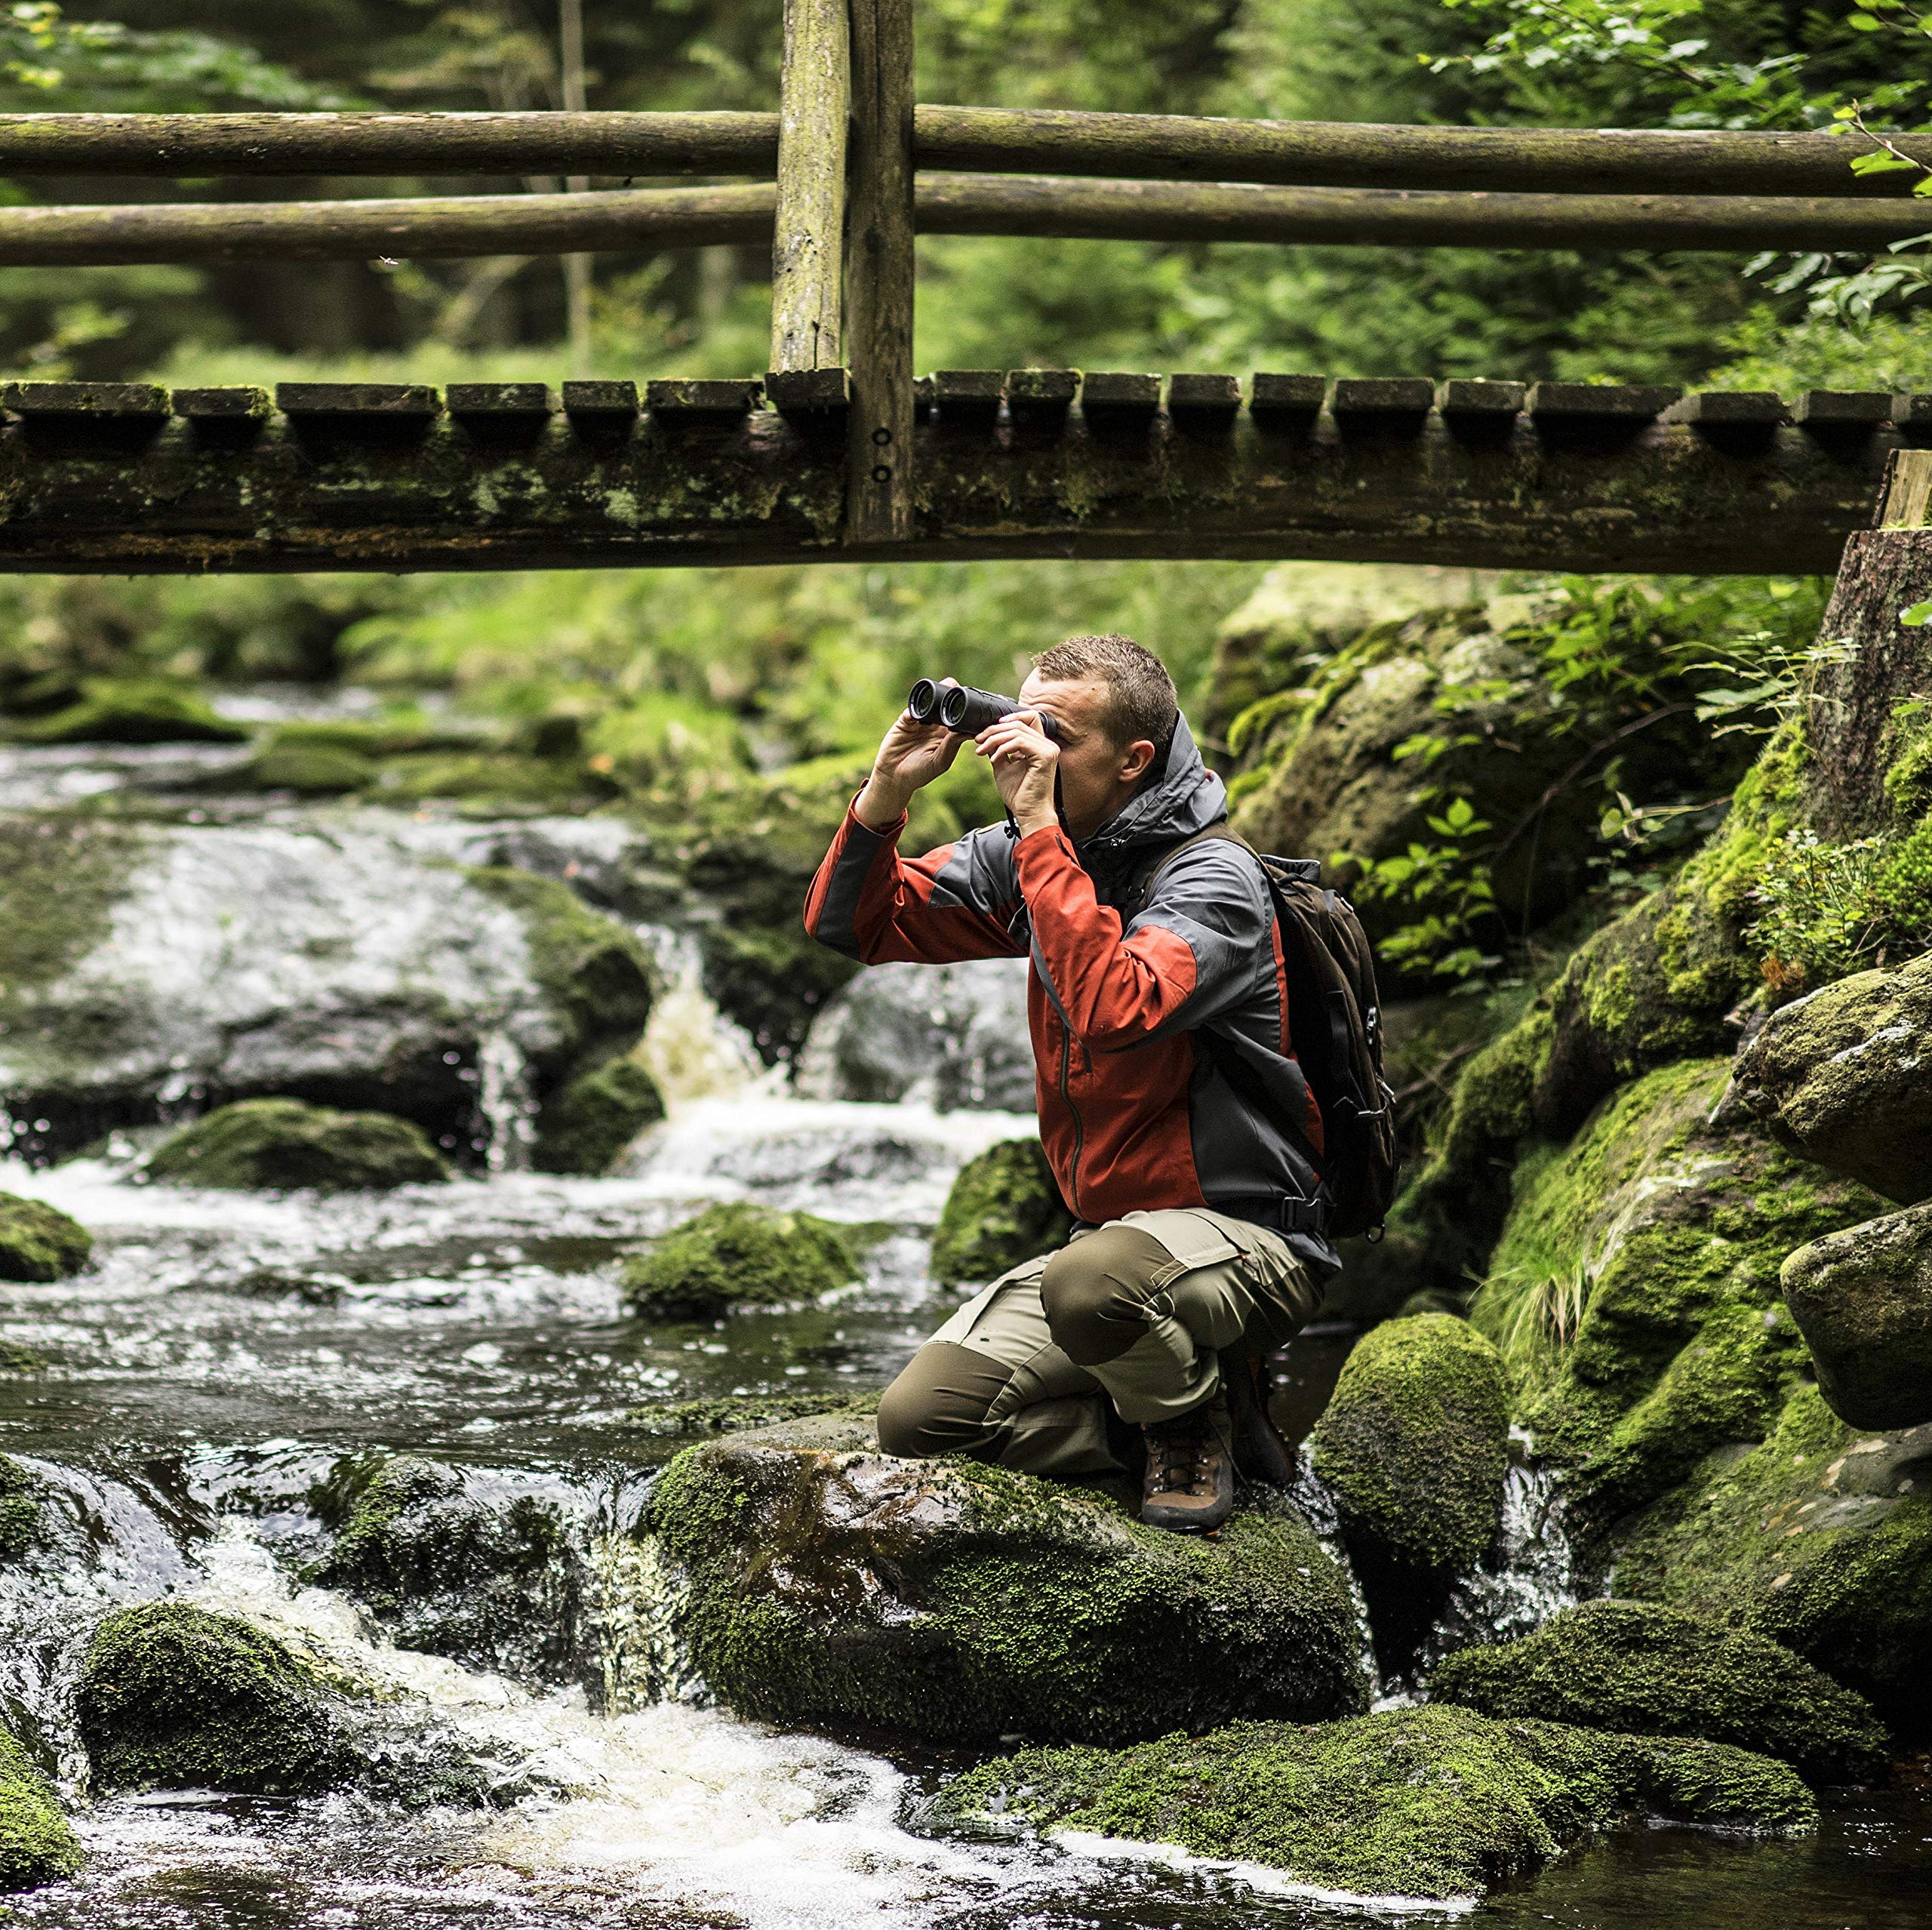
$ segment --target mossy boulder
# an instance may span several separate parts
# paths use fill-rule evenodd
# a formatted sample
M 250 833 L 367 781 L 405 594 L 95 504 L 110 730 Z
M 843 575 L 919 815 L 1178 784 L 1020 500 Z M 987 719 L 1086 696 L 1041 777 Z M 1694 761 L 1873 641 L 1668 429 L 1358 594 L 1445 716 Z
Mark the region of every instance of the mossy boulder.
M 1810 1351 L 1820 1392 L 1838 1417 L 1857 1427 L 1885 1429 L 1910 1427 L 1932 1420 L 1932 1204 L 1925 1204 L 1823 1236 L 1789 1255 L 1780 1273 L 1783 1297 Z
M 1499 1344 L 1518 1375 L 1518 1410 L 1543 1455 L 1564 1465 L 1572 1499 L 1598 1527 L 1650 1502 L 1684 1479 L 1714 1449 L 1761 1439 L 1810 1362 L 1801 1335 L 1779 1295 L 1779 1267 L 1795 1246 L 1870 1216 L 1882 1203 L 1865 1190 L 1798 1162 L 1754 1129 L 1713 1121 L 1729 1070 L 1724 1060 L 1699 1060 L 1667 1067 L 1632 1082 L 1603 1105 L 1567 1147 L 1531 1141 L 1515 1172 L 1515 1202 L 1471 1310 L 1472 1321 Z
M 354 1459 L 338 1465 L 313 1500 L 334 1536 L 326 1553 L 304 1570 L 306 1581 L 345 1592 L 376 1618 L 398 1644 L 529 1681 L 568 1681 L 585 1671 L 584 1604 L 588 1584 L 582 1539 L 556 1501 L 522 1481 L 411 1456 Z
M 1637 1735 L 1701 1737 L 1788 1761 L 1814 1784 L 1866 1781 L 1884 1775 L 1891 1751 L 1887 1735 L 1867 1702 L 1775 1642 L 1652 1604 L 1598 1599 L 1561 1611 L 1538 1630 L 1512 1642 L 1457 1651 L 1438 1664 L 1429 1682 L 1432 1701 L 1464 1706 L 1497 1718 L 1534 1718 Z
M 241 1100 L 218 1109 L 174 1133 L 149 1156 L 143 1171 L 151 1180 L 189 1186 L 236 1189 L 380 1189 L 445 1180 L 451 1176 L 448 1163 L 416 1125 L 379 1113 L 346 1113 L 285 1099 Z
M 43 1202 L 8 1193 L 0 1193 L 0 1279 L 48 1283 L 77 1273 L 90 1261 L 93 1238 L 85 1228 L 67 1214 Z
M 1010 1268 L 1065 1242 L 1072 1224 L 1038 1138 L 1023 1138 L 999 1143 L 968 1161 L 956 1176 L 942 1211 L 933 1241 L 931 1270 L 936 1280 L 947 1285 L 991 1280 Z
M 320 744 L 276 743 L 269 745 L 238 771 L 223 776 L 224 789 L 288 792 L 302 797 L 340 796 L 365 790 L 376 781 L 379 768 L 373 760 L 352 751 Z
M 664 1099 L 651 1073 L 636 1059 L 624 1055 L 613 1058 L 568 1079 L 541 1109 L 533 1151 L 533 1164 L 540 1171 L 596 1174 L 607 1172 L 641 1131 L 665 1118 Z
M 489 805 L 563 811 L 579 810 L 617 796 L 620 788 L 605 774 L 577 760 L 556 759 L 503 752 L 430 754 L 392 758 L 380 771 L 380 795 L 384 801 L 401 803 L 449 799 Z
M 1739 1057 L 1733 1085 L 1737 1101 L 1786 1148 L 1900 1202 L 1914 1203 L 1932 1196 L 1932 953 L 1894 971 L 1868 971 L 1832 983 L 1774 1013 Z
M 1654 1815 L 1727 1829 L 1790 1834 L 1816 1827 L 1816 1800 L 1786 1765 L 1723 1745 L 1613 1735 L 1545 1722 L 1500 1722 L 1458 1708 L 1402 1708 L 1318 1727 L 1246 1721 L 1195 1738 L 1171 1736 L 1116 1753 L 1097 1748 L 1032 1749 L 981 1765 L 945 1787 L 934 1806 L 940 1819 L 981 1824 L 997 1821 L 1177 1845 L 1202 1857 L 1261 1864 L 1306 1885 L 1372 1898 L 1440 1901 L 1469 1898 L 1540 1867 L 1586 1832 L 1632 1816 Z
M 859 1270 L 858 1236 L 852 1230 L 802 1212 L 779 1212 L 743 1202 L 714 1205 L 626 1262 L 622 1284 L 632 1312 L 653 1319 L 709 1320 L 738 1308 L 780 1307 L 811 1302 L 854 1282 Z
M 0 1565 L 19 1561 L 42 1540 L 43 1531 L 42 1503 L 39 1482 L 26 1467 L 12 1457 L 0 1454 Z
M 294 1796 L 312 1793 L 348 1782 L 358 1767 L 337 1692 L 278 1639 L 239 1618 L 183 1602 L 165 1601 L 113 1612 L 97 1626 L 82 1660 L 75 1705 L 96 1785 L 100 1789 L 206 1787 L 246 1794 Z
M 1774 1639 L 1868 1698 L 1890 1728 L 1910 1739 L 1932 1736 L 1932 1681 L 1924 1663 L 1932 1648 L 1932 1425 L 1885 1434 L 1850 1428 L 1829 1411 L 1817 1387 L 1801 1381 L 1792 1387 L 1765 1436 L 1755 1445 L 1717 1447 L 1681 1482 L 1638 1514 L 1617 1525 L 1608 1538 L 1612 1578 L 1618 1594 L 1654 1601 Z
M 143 744 L 177 742 L 240 743 L 248 740 L 248 730 L 220 717 L 190 686 L 156 680 L 91 679 L 83 680 L 76 700 L 48 716 L 13 726 L 12 735 L 23 741 L 46 744 L 103 742 Z
M 1346 1535 L 1375 1565 L 1418 1574 L 1451 1577 L 1472 1569 L 1491 1545 L 1500 1521 L 1507 1467 L 1508 1395 L 1504 1365 L 1494 1346 L 1461 1320 L 1444 1313 L 1427 1313 L 1388 1322 L 1369 1331 L 1352 1350 L 1310 1440 L 1313 1468 L 1333 1493 Z
M 15 1892 L 36 1887 L 77 1873 L 85 1862 L 84 1853 L 51 1787 L 20 1742 L 6 1730 L 0 1728 L 0 1892 Z
M 870 1413 L 877 1408 L 876 1390 L 845 1399 L 824 1394 L 766 1393 L 708 1397 L 635 1408 L 626 1417 L 628 1430 L 647 1437 L 694 1438 L 763 1429 L 808 1417 L 831 1414 Z
M 1305 1720 L 1358 1711 L 1367 1699 L 1347 1581 L 1286 1503 L 1238 1512 L 1213 1541 L 1146 1528 L 1106 1494 L 964 1461 L 907 1461 L 881 1455 L 866 1421 L 832 1416 L 689 1447 L 670 1464 L 651 1494 L 648 1525 L 688 1579 L 678 1623 L 697 1667 L 717 1696 L 741 1714 L 781 1723 L 857 1721 L 945 1742 L 989 1743 L 1005 1734 L 1115 1742 L 1214 1725 L 1241 1713 Z

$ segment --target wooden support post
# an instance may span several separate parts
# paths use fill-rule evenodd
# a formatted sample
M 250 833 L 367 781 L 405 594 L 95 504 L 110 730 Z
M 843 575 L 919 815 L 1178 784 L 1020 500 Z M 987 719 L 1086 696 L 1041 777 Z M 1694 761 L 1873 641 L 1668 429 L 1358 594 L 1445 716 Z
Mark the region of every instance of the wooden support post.
M 851 0 L 853 115 L 846 266 L 847 357 L 851 368 L 852 397 L 848 433 L 846 542 L 858 545 L 904 541 L 912 534 L 914 276 L 913 168 L 913 34 L 912 0 Z
M 851 96 L 850 34 L 845 0 L 786 0 L 773 272 L 771 371 L 788 375 L 839 367 L 842 352 L 842 266 L 846 192 L 847 135 Z

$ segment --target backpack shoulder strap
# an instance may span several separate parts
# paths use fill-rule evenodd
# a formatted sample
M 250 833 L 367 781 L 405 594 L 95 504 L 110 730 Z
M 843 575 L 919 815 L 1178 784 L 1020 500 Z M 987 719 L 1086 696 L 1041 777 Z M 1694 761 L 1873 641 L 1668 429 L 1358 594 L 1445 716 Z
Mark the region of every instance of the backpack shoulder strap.
M 1253 848 L 1222 820 L 1177 842 L 1162 851 L 1143 875 L 1132 901 L 1132 916 L 1145 910 L 1151 897 L 1155 882 L 1174 861 L 1190 849 L 1211 840 L 1232 842 L 1253 854 Z

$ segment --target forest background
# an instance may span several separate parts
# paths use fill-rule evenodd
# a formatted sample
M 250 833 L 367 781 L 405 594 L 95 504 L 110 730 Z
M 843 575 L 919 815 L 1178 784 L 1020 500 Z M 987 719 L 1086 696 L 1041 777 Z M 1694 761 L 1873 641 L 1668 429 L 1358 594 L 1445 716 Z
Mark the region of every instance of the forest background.
M 1162 653 L 1224 758 L 1234 713 L 1210 693 L 1216 636 L 1263 580 L 1261 564 L 1029 563 L 552 574 L 0 581 L 0 703 L 31 715 L 90 676 L 357 685 L 406 718 L 429 705 L 528 734 L 563 717 L 614 785 L 694 797 L 778 768 L 862 760 L 915 675 L 942 672 L 1010 689 L 1032 653 L 1068 631 L 1124 629 Z M 1757 388 L 1925 386 L 1932 251 L 1910 244 L 1878 260 L 1174 246 L 931 237 L 919 243 L 918 368 L 1034 365 L 1649 381 Z M 1826 9 L 1766 0 L 924 0 L 917 14 L 921 100 L 1449 125 L 1912 128 L 1932 87 L 1932 36 L 1907 0 Z M 0 272 L 0 370 L 23 376 L 196 383 L 370 378 L 433 381 L 752 374 L 766 365 L 769 260 L 756 248 L 596 260 L 586 340 L 568 343 L 565 274 L 555 259 Z M 553 107 L 561 99 L 555 0 L 78 0 L 0 14 L 0 107 L 9 110 Z M 1507 593 L 1555 704 L 1690 678 L 1712 731 L 1772 722 L 1808 660 L 1823 586 L 1795 581 L 1520 580 L 1308 566 L 1278 574 L 1268 593 L 1294 636 L 1269 649 L 1304 684 L 1374 618 Z M 586 0 L 589 103 L 608 109 L 769 108 L 777 98 L 780 0 Z M 1485 823 L 1466 799 L 1444 797 L 1432 836 L 1380 881 L 1407 902 L 1415 963 L 1478 980 L 1505 956 L 1486 907 Z M 1623 889 L 1721 809 L 1737 759 L 1720 753 L 1640 823 L 1620 804 L 1614 760 L 1602 766 L 1604 888 Z M 267 181 L 166 184 L 69 180 L 0 185 L 14 200 L 390 193 L 501 183 Z M 959 815 L 990 805 L 961 777 Z

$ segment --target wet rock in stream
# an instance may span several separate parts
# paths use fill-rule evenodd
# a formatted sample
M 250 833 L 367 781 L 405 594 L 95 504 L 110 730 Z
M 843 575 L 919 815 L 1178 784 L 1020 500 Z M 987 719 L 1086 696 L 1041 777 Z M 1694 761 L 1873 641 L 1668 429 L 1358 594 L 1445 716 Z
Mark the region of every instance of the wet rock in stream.
M 41 1202 L 0 1192 L 0 1279 L 46 1283 L 73 1275 L 88 1264 L 92 1252 L 92 1238 L 86 1229 L 69 1215 Z
M 650 1319 L 711 1320 L 738 1307 L 781 1307 L 809 1303 L 849 1284 L 857 1276 L 860 1236 L 857 1231 L 801 1212 L 780 1212 L 740 1202 L 711 1205 L 695 1218 L 663 1236 L 648 1252 L 632 1257 L 626 1263 L 622 1286 L 631 1311 Z
M 498 1475 L 410 1456 L 352 1460 L 339 1465 L 315 1501 L 334 1538 L 327 1551 L 303 1571 L 307 1582 L 342 1590 L 377 1619 L 398 1644 L 525 1680 L 569 1682 L 586 1676 L 584 1609 L 588 1584 L 583 1538 L 555 1502 Z
M 948 1286 L 992 1280 L 1014 1266 L 1064 1243 L 1072 1225 L 1039 1140 L 1035 1137 L 1001 1142 L 963 1165 L 949 1193 L 933 1240 L 931 1268 L 935 1279 Z
M 1784 1833 L 1814 1828 L 1817 1808 L 1808 1789 L 1785 1764 L 1724 1745 L 1620 1735 L 1535 1721 L 1499 1722 L 1459 1709 L 1413 1707 L 1305 1728 L 1277 1722 L 1243 1722 L 1195 1738 L 1171 1737 L 1116 1753 L 1095 1748 L 1033 1749 L 979 1767 L 948 1786 L 934 1805 L 939 1818 L 959 1822 L 1023 1824 L 1180 1846 L 1204 1857 L 1266 1865 L 1306 1884 L 1374 1898 L 1468 1898 L 1549 1861 L 1580 1835 L 1629 1815 L 1654 1814 L 1727 1829 Z
M 219 1109 L 171 1135 L 148 1156 L 143 1171 L 150 1180 L 214 1188 L 388 1189 L 404 1185 L 448 1180 L 451 1167 L 414 1123 L 380 1113 L 346 1113 L 285 1099 L 243 1100 Z
M 26 1889 L 75 1873 L 85 1861 L 81 1846 L 51 1785 L 17 1738 L 0 1727 L 0 1892 Z
M 1439 1664 L 1429 1683 L 1432 1701 L 1457 1704 L 1498 1718 L 1536 1718 L 1648 1735 L 1691 1736 L 1737 1745 L 1789 1762 L 1814 1784 L 1865 1781 L 1884 1776 L 1890 1756 L 1890 1741 L 1867 1703 L 1778 1643 L 1651 1604 L 1600 1599 L 1561 1611 L 1543 1627 L 1511 1643 L 1460 1650 Z
M 653 1489 L 647 1524 L 689 1579 L 678 1618 L 691 1657 L 714 1693 L 738 1713 L 778 1722 L 863 1722 L 936 1741 L 987 1743 L 1010 1733 L 1115 1743 L 1255 1714 L 1306 1720 L 1354 1712 L 1367 1701 L 1346 1578 L 1285 1501 L 1255 1496 L 1211 1541 L 1145 1528 L 1109 1494 L 969 1462 L 899 1461 L 880 1454 L 868 1421 L 825 1416 L 688 1448 Z

